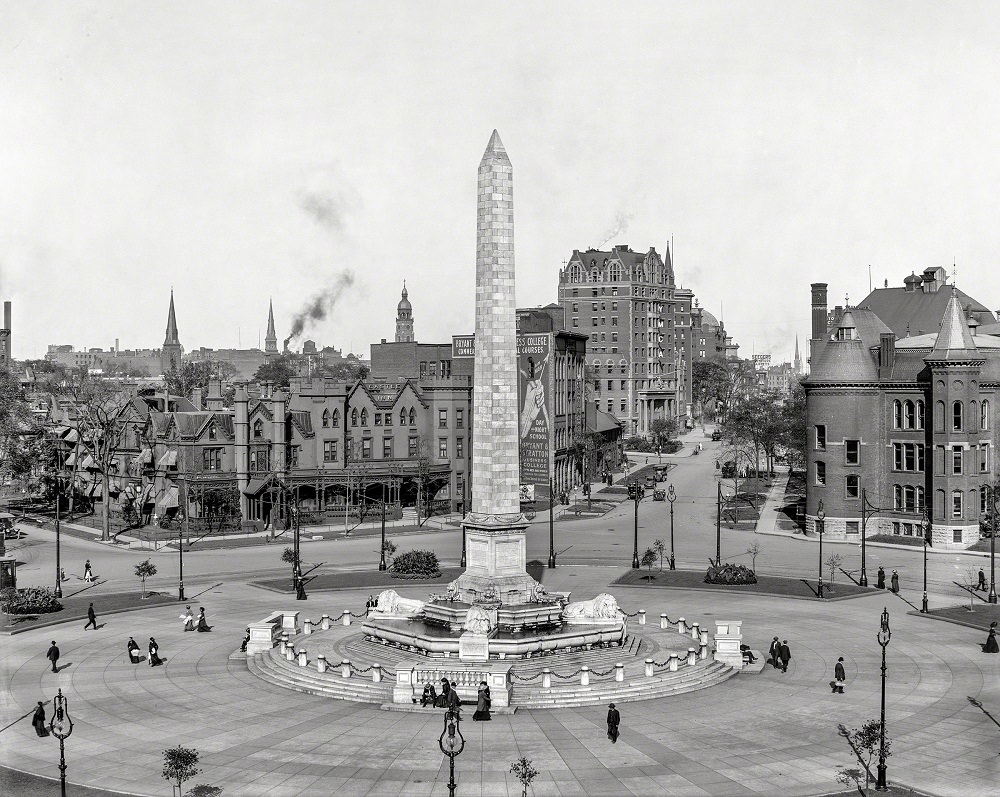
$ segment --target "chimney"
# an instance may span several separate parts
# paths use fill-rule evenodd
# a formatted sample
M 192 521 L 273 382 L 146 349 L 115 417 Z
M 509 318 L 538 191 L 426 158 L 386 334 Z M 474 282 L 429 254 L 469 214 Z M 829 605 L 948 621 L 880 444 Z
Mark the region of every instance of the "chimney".
M 894 359 L 895 353 L 894 348 L 895 338 L 893 333 L 889 332 L 882 332 L 880 336 L 879 359 L 878 363 L 879 369 L 891 369 L 894 363 Z
M 191 396 L 191 400 L 196 410 L 201 410 L 203 405 L 202 389 L 200 386 L 192 388 Z
M 811 339 L 816 340 L 824 338 L 827 330 L 827 291 L 828 285 L 825 283 L 813 283 L 811 286 L 812 304 L 812 330 Z
M 120 349 L 120 339 L 116 337 L 115 342 L 115 348 L 116 356 Z
M 219 379 L 210 379 L 208 383 L 206 406 L 208 410 L 217 411 L 224 409 L 221 382 Z

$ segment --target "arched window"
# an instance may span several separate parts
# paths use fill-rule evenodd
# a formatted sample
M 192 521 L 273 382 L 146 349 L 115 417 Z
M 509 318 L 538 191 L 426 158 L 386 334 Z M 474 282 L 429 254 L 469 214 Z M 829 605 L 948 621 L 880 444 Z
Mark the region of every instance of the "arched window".
M 964 404 L 960 401 L 954 401 L 952 407 L 952 431 L 962 431 L 964 426 Z
M 356 408 L 351 410 L 351 425 L 356 427 L 358 424 L 358 412 Z
M 980 420 L 978 402 L 974 401 L 970 401 L 970 412 L 969 427 L 968 431 L 975 432 L 976 430 L 975 424 Z
M 951 505 L 951 518 L 962 518 L 964 514 L 964 493 L 960 490 L 954 490 L 951 495 L 952 502 Z
M 363 408 L 361 412 L 361 423 L 362 427 L 368 426 L 368 416 L 367 409 Z
M 606 365 L 609 376 L 613 373 L 614 365 L 613 359 L 609 359 L 606 361 Z
M 925 508 L 925 494 L 923 486 L 915 486 L 915 511 L 923 511 Z
M 570 268 L 569 278 L 571 282 L 583 282 L 583 271 L 580 265 L 578 264 L 573 264 Z
M 976 519 L 978 516 L 978 507 L 979 501 L 978 490 L 973 489 L 969 491 L 967 509 L 969 520 Z
M 906 429 L 911 429 L 915 428 L 915 410 L 913 402 L 907 399 L 903 404 L 903 427 Z
M 902 509 L 903 497 L 902 489 L 901 485 L 893 485 L 893 508 L 898 511 Z
M 990 405 L 988 400 L 983 400 L 980 406 L 980 429 L 984 431 L 989 430 L 990 426 L 989 419 L 989 413 Z
M 399 424 L 401 426 L 407 426 L 407 416 L 406 409 L 402 408 L 400 411 Z
M 906 485 L 904 488 L 904 509 L 908 512 L 913 512 L 915 505 L 915 493 L 913 485 Z
M 915 404 L 916 416 L 916 424 L 915 428 L 920 429 L 925 429 L 925 406 L 923 400 L 917 400 Z
M 208 438 L 211 440 L 217 440 L 217 431 L 215 426 L 211 425 L 208 429 Z
M 324 409 L 322 416 L 322 427 L 327 429 L 330 425 L 330 414 L 329 409 Z
M 340 426 L 340 416 L 339 409 L 334 409 L 331 422 L 334 427 Z
M 263 422 L 259 419 L 254 422 L 253 429 L 253 436 L 256 440 L 262 438 L 263 434 Z
M 898 400 L 893 400 L 893 428 L 898 429 L 902 428 L 903 419 L 902 402 Z
M 616 282 L 621 281 L 621 269 L 620 265 L 616 262 L 611 265 L 609 272 L 609 277 L 612 282 Z
M 592 268 L 590 276 L 592 282 L 599 282 L 599 272 L 597 268 Z
M 415 410 L 412 406 L 409 411 L 409 426 L 416 426 L 416 417 Z
M 936 401 L 934 407 L 934 432 L 945 432 L 945 405 L 943 401 Z
M 623 359 L 619 361 L 619 366 L 621 374 L 627 374 L 627 360 Z

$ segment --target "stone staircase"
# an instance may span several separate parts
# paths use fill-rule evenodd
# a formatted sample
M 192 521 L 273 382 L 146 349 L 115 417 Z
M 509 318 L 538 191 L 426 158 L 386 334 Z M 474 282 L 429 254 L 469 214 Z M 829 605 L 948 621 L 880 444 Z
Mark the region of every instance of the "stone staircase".
M 296 691 L 356 702 L 381 704 L 392 702 L 394 671 L 383 671 L 383 681 L 376 683 L 372 681 L 371 674 L 361 675 L 354 674 L 349 678 L 342 678 L 339 662 L 331 662 L 331 668 L 325 673 L 317 672 L 315 661 L 310 660 L 309 666 L 301 667 L 294 661 L 289 661 L 278 655 L 278 647 L 266 652 L 247 657 L 247 665 L 250 672 L 264 680 Z

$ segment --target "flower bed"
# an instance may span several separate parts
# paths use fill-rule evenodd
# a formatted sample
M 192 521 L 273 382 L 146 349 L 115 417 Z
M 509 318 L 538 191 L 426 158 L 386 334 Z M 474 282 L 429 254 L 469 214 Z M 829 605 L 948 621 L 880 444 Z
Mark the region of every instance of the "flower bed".
M 8 614 L 36 614 L 57 612 L 63 609 L 62 605 L 56 598 L 52 590 L 36 587 L 17 589 L 7 588 L 0 592 L 0 608 Z
M 745 565 L 727 563 L 718 567 L 710 565 L 703 582 L 713 584 L 742 585 L 757 584 L 757 579 L 754 571 Z
M 406 551 L 394 557 L 389 569 L 389 573 L 392 578 L 405 579 L 420 579 L 435 578 L 440 576 L 440 569 L 437 557 L 433 551 L 422 550 Z

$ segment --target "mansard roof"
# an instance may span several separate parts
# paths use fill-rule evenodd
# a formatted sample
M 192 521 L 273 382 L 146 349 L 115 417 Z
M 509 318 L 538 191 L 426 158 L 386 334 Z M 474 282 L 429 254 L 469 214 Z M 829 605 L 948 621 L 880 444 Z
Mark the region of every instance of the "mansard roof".
M 934 332 L 939 329 L 941 319 L 953 292 L 946 287 L 935 291 L 907 290 L 903 287 L 874 289 L 858 306 L 872 310 L 893 332 L 897 338 Z M 964 310 L 975 316 L 982 325 L 996 323 L 997 319 L 991 311 L 979 302 L 956 288 L 958 298 Z
M 848 340 L 829 340 L 816 354 L 810 370 L 808 382 L 876 382 L 878 378 L 877 370 L 868 345 L 859 338 Z

